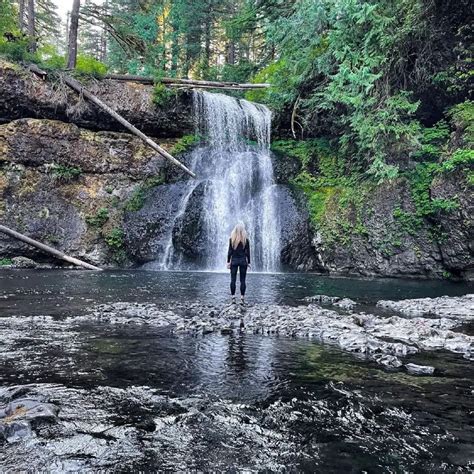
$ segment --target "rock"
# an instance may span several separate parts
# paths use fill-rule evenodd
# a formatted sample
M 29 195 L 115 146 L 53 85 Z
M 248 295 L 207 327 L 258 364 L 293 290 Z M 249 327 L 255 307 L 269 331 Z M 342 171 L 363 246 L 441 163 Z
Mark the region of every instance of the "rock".
M 0 391 L 0 438 L 10 443 L 16 442 L 22 439 L 28 438 L 33 435 L 33 431 L 47 424 L 56 423 L 57 421 L 58 408 L 54 405 L 32 397 L 28 398 L 24 396 L 28 389 L 20 389 L 17 387 L 11 387 Z
M 164 176 L 165 166 L 164 160 L 137 138 L 121 133 L 97 132 L 81 129 L 73 124 L 50 120 L 41 120 L 27 118 L 0 125 L 0 144 L 2 168 L 0 179 L 0 199 L 2 203 L 2 223 L 31 237 L 68 254 L 101 266 L 109 264 L 117 265 L 114 252 L 107 244 L 104 238 L 117 228 L 123 229 L 123 209 L 144 183 Z M 22 255 L 31 259 L 45 259 L 45 253 L 0 233 L 0 256 Z
M 382 354 L 384 355 L 379 355 L 375 357 L 374 358 L 377 363 L 383 366 L 388 369 L 396 369 L 400 368 L 403 364 L 399 358 L 395 356 L 387 354 Z
M 352 311 L 355 307 L 357 304 L 356 302 L 348 298 L 342 298 L 344 299 L 334 302 L 334 306 L 336 306 L 348 311 Z
M 12 260 L 12 266 L 15 268 L 24 269 L 28 269 L 37 268 L 38 264 L 33 260 L 27 257 L 21 256 L 17 256 L 19 257 L 14 257 Z
M 315 295 L 313 296 L 305 297 L 304 300 L 310 302 L 318 302 L 324 304 L 333 304 L 341 300 L 341 298 L 324 295 Z
M 409 364 L 405 364 L 405 366 L 409 374 L 416 375 L 431 375 L 435 372 L 435 368 L 431 366 L 425 366 L 419 365 L 412 363 L 407 363 Z
M 65 87 L 66 101 L 54 100 L 59 95 L 55 90 L 58 85 L 51 81 L 43 81 L 20 67 L 0 60 L 0 89 L 2 93 L 0 100 L 0 118 L 6 121 L 27 117 L 37 117 L 43 119 L 54 119 L 73 123 L 79 126 L 93 130 L 124 131 L 123 127 L 95 105 L 84 102 L 78 107 L 78 94 Z M 89 90 L 100 98 L 142 131 L 154 137 L 177 137 L 194 132 L 194 124 L 191 111 L 192 105 L 191 94 L 187 92 L 180 92 L 158 107 L 153 102 L 153 86 L 120 81 L 102 80 L 88 85 Z
M 429 298 L 409 299 L 397 301 L 387 300 L 381 300 L 377 302 L 377 306 L 395 311 L 411 317 L 420 316 L 429 316 L 460 320 L 461 321 L 474 321 L 474 294 L 468 294 L 460 297 L 449 297 L 445 296 L 436 298 Z

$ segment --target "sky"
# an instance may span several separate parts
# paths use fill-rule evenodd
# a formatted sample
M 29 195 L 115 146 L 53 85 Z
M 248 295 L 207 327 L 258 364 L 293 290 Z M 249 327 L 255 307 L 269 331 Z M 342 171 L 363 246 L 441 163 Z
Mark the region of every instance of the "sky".
M 67 12 L 71 10 L 73 2 L 73 0 L 53 0 L 53 1 L 58 7 L 58 12 L 63 20 L 64 21 L 66 20 L 67 16 Z M 93 3 L 99 4 L 103 3 L 103 0 L 92 0 Z

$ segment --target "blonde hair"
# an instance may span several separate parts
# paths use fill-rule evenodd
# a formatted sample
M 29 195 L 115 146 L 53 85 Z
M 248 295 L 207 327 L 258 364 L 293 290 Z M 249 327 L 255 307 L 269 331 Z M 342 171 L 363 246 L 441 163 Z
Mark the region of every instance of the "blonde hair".
M 233 249 L 236 249 L 240 242 L 245 248 L 245 246 L 247 242 L 247 233 L 244 224 L 240 221 L 234 228 L 231 233 L 231 234 L 230 238 Z

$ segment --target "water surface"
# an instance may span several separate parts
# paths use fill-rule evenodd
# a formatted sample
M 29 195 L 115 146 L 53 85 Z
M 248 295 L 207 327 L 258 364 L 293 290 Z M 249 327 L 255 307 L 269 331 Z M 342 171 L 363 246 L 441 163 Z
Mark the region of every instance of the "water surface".
M 0 386 L 31 383 L 59 383 L 78 408 L 99 406 L 103 414 L 93 414 L 121 426 L 139 430 L 139 444 L 119 453 L 122 471 L 146 469 L 197 470 L 242 470 L 342 472 L 467 472 L 472 465 L 473 433 L 469 413 L 474 412 L 472 363 L 452 354 L 425 354 L 412 361 L 444 368 L 434 377 L 414 377 L 402 372 L 387 372 L 369 362 L 316 342 L 236 333 L 232 335 L 176 336 L 168 329 L 85 321 L 71 324 L 66 317 L 76 315 L 97 304 L 115 301 L 150 302 L 167 307 L 190 300 L 222 305 L 227 299 L 228 274 L 208 273 L 120 271 L 98 273 L 77 271 L 1 271 L 0 275 L 0 332 L 4 338 L 0 346 Z M 305 274 L 250 274 L 249 279 L 249 302 L 300 304 L 303 297 L 318 294 L 349 297 L 371 305 L 379 299 L 394 299 L 472 293 L 471 285 L 435 281 L 338 279 Z M 105 455 L 68 454 L 63 446 L 53 463 L 42 447 L 29 460 L 17 444 L 0 456 L 0 470 L 41 459 L 43 468 L 78 469 L 101 466 L 111 468 Z M 21 316 L 53 314 L 54 322 L 21 322 Z M 9 317 L 18 316 L 14 341 L 7 342 Z M 6 352 L 1 351 L 3 343 L 11 344 Z M 45 443 L 60 443 L 57 438 Z M 111 450 L 115 441 L 108 441 Z

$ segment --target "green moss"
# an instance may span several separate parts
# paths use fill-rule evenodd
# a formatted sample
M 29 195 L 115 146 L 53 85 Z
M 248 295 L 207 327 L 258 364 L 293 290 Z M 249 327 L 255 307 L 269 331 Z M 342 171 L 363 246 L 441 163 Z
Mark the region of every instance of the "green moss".
M 419 229 L 423 225 L 423 220 L 417 215 L 410 212 L 407 212 L 399 208 L 395 208 L 393 212 L 393 216 L 397 221 L 402 229 L 407 233 L 411 235 L 416 235 Z
M 55 179 L 62 182 L 69 182 L 74 180 L 78 178 L 82 173 L 81 168 L 77 167 L 73 167 L 65 165 L 53 163 L 50 167 L 50 170 L 53 177 Z
M 198 135 L 185 135 L 180 138 L 176 144 L 171 148 L 170 153 L 173 155 L 178 155 L 182 154 L 186 152 L 196 145 L 201 141 L 201 137 Z
M 126 203 L 124 207 L 125 210 L 131 212 L 137 212 L 143 207 L 147 193 L 149 190 L 159 185 L 163 184 L 164 180 L 163 176 L 157 175 L 146 180 L 140 185 L 135 189 L 131 196 Z
M 126 253 L 124 248 L 125 244 L 124 238 L 125 236 L 124 232 L 121 228 L 115 227 L 108 232 L 104 235 L 104 239 L 110 250 L 113 256 L 113 260 L 118 264 L 122 264 L 127 258 Z
M 174 93 L 161 82 L 157 82 L 153 88 L 153 103 L 158 106 L 163 106 L 169 103 L 169 102 L 174 95 Z
M 86 222 L 90 227 L 99 228 L 103 227 L 106 222 L 108 221 L 109 217 L 109 213 L 107 208 L 101 208 L 93 215 L 89 215 L 85 217 Z
M 344 171 L 344 161 L 332 148 L 327 140 L 321 139 L 314 139 L 305 141 L 287 140 L 274 142 L 271 147 L 274 152 L 297 158 L 301 163 L 302 170 L 291 183 L 302 191 L 307 199 L 311 222 L 314 228 L 322 234 L 327 244 L 348 244 L 354 235 L 366 236 L 368 232 L 363 222 L 366 210 L 364 204 L 371 185 L 370 181 L 362 181 L 358 174 L 346 175 Z
M 7 266 L 12 265 L 13 262 L 12 261 L 10 258 L 1 258 L 0 261 L 0 266 Z

